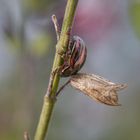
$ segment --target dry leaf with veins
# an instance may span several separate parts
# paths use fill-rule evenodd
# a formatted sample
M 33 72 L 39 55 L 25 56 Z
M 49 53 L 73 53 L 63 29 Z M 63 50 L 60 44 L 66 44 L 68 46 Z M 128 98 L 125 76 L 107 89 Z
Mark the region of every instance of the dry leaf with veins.
M 71 86 L 81 91 L 86 95 L 87 95 L 93 99 L 101 103 L 103 103 L 112 106 L 117 106 L 121 104 L 118 104 L 118 98 L 117 91 L 124 89 L 126 86 L 126 84 L 117 84 L 110 82 L 112 81 L 107 80 L 100 76 L 92 74 L 79 73 L 77 74 L 72 76 L 70 80 L 70 82 Z

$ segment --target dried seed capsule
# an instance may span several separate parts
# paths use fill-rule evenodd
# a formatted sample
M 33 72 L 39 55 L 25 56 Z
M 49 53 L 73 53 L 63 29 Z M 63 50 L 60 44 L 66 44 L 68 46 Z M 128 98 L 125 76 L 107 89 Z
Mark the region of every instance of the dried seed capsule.
M 127 86 L 124 84 L 116 84 L 111 82 L 107 80 L 102 77 L 92 74 L 87 74 L 79 73 L 77 74 L 72 76 L 70 80 L 70 82 L 71 86 L 81 91 L 86 95 L 87 95 L 93 99 L 101 103 L 103 103 L 112 106 L 117 106 L 121 104 L 118 104 L 118 98 L 117 91 L 124 89 Z
M 63 64 L 60 72 L 60 76 L 65 77 L 67 77 L 75 74 L 80 70 L 84 63 L 86 59 L 87 53 L 87 51 L 86 46 L 84 42 L 80 37 L 76 36 L 74 36 L 70 42 L 68 48 L 68 50 L 65 55 L 64 60 L 64 64 Z

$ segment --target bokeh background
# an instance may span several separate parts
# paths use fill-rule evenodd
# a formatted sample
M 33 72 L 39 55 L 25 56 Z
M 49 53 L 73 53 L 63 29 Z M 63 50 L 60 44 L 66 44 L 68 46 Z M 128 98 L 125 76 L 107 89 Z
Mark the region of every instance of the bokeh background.
M 93 101 L 88 97 L 73 89 L 69 85 L 59 97 L 56 103 L 49 129 L 48 140 L 132 140 L 140 140 L 140 0 L 79 0 L 72 33 L 81 36 L 86 43 L 88 51 L 87 61 L 81 71 L 81 72 L 92 73 L 100 75 L 115 82 L 123 83 L 127 83 L 128 88 L 119 93 L 119 102 L 123 105 L 119 107 L 110 107 Z M 56 14 L 61 26 L 66 2 L 66 0 L 0 0 L 0 140 L 16 140 L 23 139 L 23 133 L 26 129 L 32 138 L 35 132 L 41 110 L 43 99 L 47 86 L 50 72 L 53 61 L 55 51 L 56 37 L 54 28 L 51 19 L 51 14 Z M 63 78 L 61 84 L 67 79 Z

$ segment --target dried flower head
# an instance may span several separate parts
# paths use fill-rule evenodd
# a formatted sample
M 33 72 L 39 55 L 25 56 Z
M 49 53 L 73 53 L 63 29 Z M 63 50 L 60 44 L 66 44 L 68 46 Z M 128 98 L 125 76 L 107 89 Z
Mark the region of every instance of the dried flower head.
M 81 91 L 86 95 L 87 95 L 93 99 L 101 103 L 103 103 L 112 106 L 117 106 L 121 104 L 118 104 L 118 98 L 117 91 L 124 89 L 126 86 L 126 84 L 117 84 L 113 83 L 110 81 L 103 78 L 103 77 L 92 74 L 79 73 L 77 74 L 72 76 L 70 80 L 70 82 L 71 86 Z

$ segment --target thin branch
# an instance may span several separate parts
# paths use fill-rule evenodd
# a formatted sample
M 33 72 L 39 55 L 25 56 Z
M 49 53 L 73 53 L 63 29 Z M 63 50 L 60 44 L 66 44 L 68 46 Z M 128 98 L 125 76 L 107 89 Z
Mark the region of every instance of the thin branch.
M 60 28 L 59 24 L 55 15 L 52 15 L 52 20 L 54 24 L 55 29 L 57 38 L 57 41 L 59 41 L 60 35 Z
M 65 84 L 60 87 L 56 94 L 57 97 L 63 89 L 70 83 L 70 78 Z
M 25 131 L 24 134 L 24 140 L 30 140 L 30 138 L 28 132 Z

